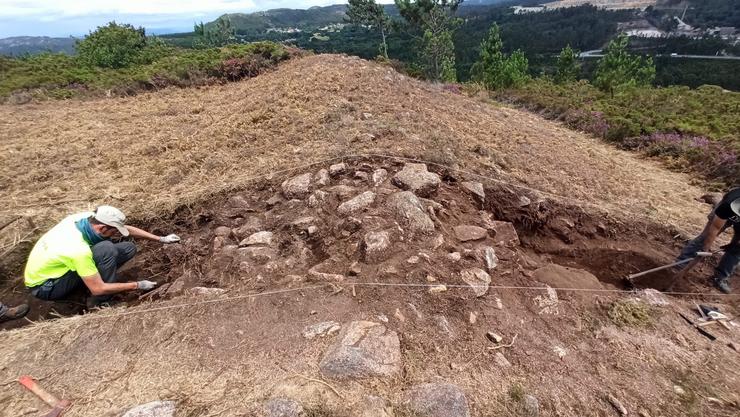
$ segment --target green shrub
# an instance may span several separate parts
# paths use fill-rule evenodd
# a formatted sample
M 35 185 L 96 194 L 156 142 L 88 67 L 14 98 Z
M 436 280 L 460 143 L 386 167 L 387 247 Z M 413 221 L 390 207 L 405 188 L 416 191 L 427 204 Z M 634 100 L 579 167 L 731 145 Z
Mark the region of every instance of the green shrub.
M 135 28 L 129 24 L 119 25 L 114 21 L 99 27 L 77 43 L 75 47 L 80 61 L 88 65 L 106 68 L 124 68 L 136 63 L 139 55 L 146 46 L 146 37 L 144 28 Z
M 89 65 L 86 60 L 63 54 L 53 54 L 47 53 L 19 58 L 0 58 L 0 99 L 7 97 L 17 91 L 30 91 L 38 98 L 68 98 L 81 95 L 95 95 L 110 91 L 119 94 L 132 94 L 139 90 L 162 88 L 170 85 L 181 86 L 200 85 L 222 80 L 228 81 L 258 74 L 293 56 L 296 52 L 272 42 L 260 42 L 249 44 L 229 45 L 225 47 L 194 50 L 173 47 L 156 38 L 148 38 L 146 44 L 127 67 L 112 68 Z M 243 68 L 237 77 L 224 70 L 224 63 L 230 60 L 237 60 Z

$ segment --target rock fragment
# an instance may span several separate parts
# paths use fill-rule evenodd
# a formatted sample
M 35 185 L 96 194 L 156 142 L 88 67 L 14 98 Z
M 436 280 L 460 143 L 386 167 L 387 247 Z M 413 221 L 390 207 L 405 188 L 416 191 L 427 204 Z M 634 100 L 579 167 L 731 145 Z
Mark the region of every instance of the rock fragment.
M 458 240 L 464 242 L 485 239 L 488 235 L 487 230 L 481 227 L 476 226 L 472 225 L 460 225 L 454 227 L 454 232 Z
M 379 231 L 377 232 L 367 232 L 363 238 L 362 247 L 365 261 L 369 263 L 376 263 L 385 260 L 390 254 L 390 233 L 387 231 Z
M 350 214 L 364 209 L 368 207 L 374 203 L 376 196 L 374 192 L 370 191 L 366 191 L 358 195 L 351 199 L 340 204 L 337 210 L 340 214 Z
M 285 398 L 275 398 L 266 402 L 264 406 L 265 410 L 265 417 L 305 417 L 304 407 L 298 402 L 294 400 Z
M 340 330 L 341 326 L 338 322 L 334 321 L 327 321 L 308 326 L 303 329 L 302 335 L 307 339 L 312 339 L 318 336 L 325 336 L 330 335 Z
M 461 186 L 469 192 L 478 203 L 484 203 L 485 199 L 485 191 L 482 183 L 478 182 L 461 182 Z
M 490 275 L 481 269 L 477 268 L 471 268 L 461 271 L 461 277 L 464 282 L 470 285 L 476 296 L 480 297 L 486 294 L 491 281 Z
M 405 395 L 404 405 L 415 415 L 422 417 L 469 417 L 470 413 L 469 408 L 465 394 L 458 386 L 447 383 L 430 383 L 414 386 Z
M 401 371 L 401 360 L 400 343 L 397 333 L 387 329 L 382 324 L 366 321 L 356 321 L 348 324 L 341 332 L 336 343 L 330 347 L 319 364 L 322 373 L 329 377 L 339 379 L 354 379 L 372 377 L 382 377 L 396 375 Z
M 325 169 L 320 169 L 315 176 L 314 180 L 317 185 L 321 186 L 325 186 L 329 184 L 330 182 L 329 172 Z
M 409 191 L 405 191 L 392 194 L 387 199 L 387 204 L 395 213 L 401 223 L 410 230 L 415 233 L 426 234 L 432 233 L 435 229 L 434 223 L 425 210 L 418 197 Z
M 377 187 L 378 186 L 382 184 L 387 178 L 388 174 L 387 170 L 386 170 L 382 168 L 375 170 L 372 175 L 372 179 L 373 185 Z
M 282 187 L 283 195 L 288 199 L 301 199 L 307 197 L 310 193 L 310 189 L 312 177 L 312 173 L 306 173 L 284 181 L 281 186 Z
M 268 231 L 263 231 L 252 234 L 248 237 L 240 242 L 239 246 L 271 246 L 273 239 L 273 233 Z
M 335 177 L 345 173 L 347 171 L 347 167 L 345 163 L 341 162 L 343 163 L 340 163 L 334 164 L 329 167 L 329 174 L 330 176 Z
M 427 197 L 436 191 L 441 182 L 440 177 L 436 174 L 428 171 L 426 164 L 406 163 L 403 169 L 396 174 L 392 179 L 392 183 L 403 190 L 408 190 L 421 197 Z

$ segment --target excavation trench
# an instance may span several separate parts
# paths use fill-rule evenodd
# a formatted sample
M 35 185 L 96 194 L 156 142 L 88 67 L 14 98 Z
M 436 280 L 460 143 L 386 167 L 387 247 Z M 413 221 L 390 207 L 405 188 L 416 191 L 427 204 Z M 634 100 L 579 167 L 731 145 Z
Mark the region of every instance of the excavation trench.
M 325 179 L 326 185 L 313 185 L 309 191 L 288 199 L 283 195 L 281 183 L 291 176 L 257 182 L 248 188 L 213 197 L 197 206 L 182 207 L 168 218 L 144 226 L 156 233 L 176 233 L 184 238 L 183 243 L 165 246 L 148 242 L 139 242 L 139 255 L 120 271 L 120 280 L 150 279 L 160 283 L 159 289 L 149 294 L 128 293 L 117 297 L 131 305 L 181 298 L 191 299 L 193 287 L 224 289 L 229 295 L 261 292 L 341 279 L 340 284 L 378 282 L 389 284 L 460 284 L 461 269 L 481 266 L 480 249 L 487 245 L 494 247 L 500 264 L 491 274 L 493 285 L 539 286 L 531 277 L 536 269 L 552 263 L 587 271 L 596 276 L 607 289 L 627 289 L 623 277 L 671 262 L 678 250 L 672 231 L 660 225 L 631 222 L 608 216 L 598 210 L 569 205 L 538 196 L 535 192 L 500 183 L 485 184 L 485 204 L 462 187 L 463 182 L 479 179 L 432 166 L 428 168 L 443 179 L 439 189 L 422 202 L 435 213 L 435 231 L 429 234 L 410 233 L 388 204 L 389 196 L 400 191 L 389 179 L 404 166 L 400 161 L 376 159 L 348 160 L 343 171 Z M 452 230 L 459 225 L 482 225 L 490 220 L 512 222 L 521 241 L 521 246 L 498 245 L 492 232 L 481 241 L 460 242 Z M 85 290 L 81 289 L 69 302 L 48 303 L 32 300 L 31 320 L 81 313 L 84 309 Z M 392 245 L 375 259 L 366 254 L 363 239 L 368 232 L 387 232 Z M 348 213 L 338 211 L 338 205 L 365 192 L 372 192 L 376 199 L 364 209 Z M 672 279 L 671 271 L 664 271 L 647 276 L 636 282 L 636 286 L 664 289 Z M 699 278 L 707 272 L 699 269 L 675 287 L 679 292 L 705 289 Z M 19 287 L 3 296 L 10 303 L 32 299 Z M 249 246 L 244 241 L 259 232 L 270 232 L 269 241 Z M 384 299 L 394 287 L 368 290 L 369 301 Z M 385 169 L 389 176 L 375 184 L 373 177 Z M 406 292 L 425 292 L 427 288 L 402 288 Z M 27 322 L 18 321 L 4 326 L 17 327 Z M 311 171 L 312 183 L 316 181 L 318 169 Z M 460 260 L 453 260 L 453 253 L 460 254 Z

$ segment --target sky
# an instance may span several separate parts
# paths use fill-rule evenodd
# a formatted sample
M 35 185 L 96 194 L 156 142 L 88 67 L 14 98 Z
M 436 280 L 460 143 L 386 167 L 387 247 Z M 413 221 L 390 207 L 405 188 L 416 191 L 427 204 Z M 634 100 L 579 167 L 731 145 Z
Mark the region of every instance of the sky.
M 15 36 L 50 36 L 55 37 L 82 36 L 112 20 L 144 27 L 153 34 L 191 31 L 194 23 L 210 21 L 225 13 L 245 13 L 276 8 L 304 8 L 342 3 L 347 0 L 148 0 L 40 0 L 32 1 L 10 0 L 0 0 L 0 38 Z

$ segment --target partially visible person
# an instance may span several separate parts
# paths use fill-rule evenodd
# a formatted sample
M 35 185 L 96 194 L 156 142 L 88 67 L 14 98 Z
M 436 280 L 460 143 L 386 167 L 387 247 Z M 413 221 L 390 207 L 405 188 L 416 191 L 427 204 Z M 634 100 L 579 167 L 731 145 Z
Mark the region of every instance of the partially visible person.
M 708 222 L 700 235 L 688 243 L 679 256 L 678 260 L 683 260 L 695 257 L 698 252 L 710 252 L 715 241 L 720 234 L 729 228 L 733 228 L 733 237 L 730 243 L 721 247 L 725 252 L 715 269 L 712 281 L 717 288 L 724 293 L 731 293 L 731 288 L 728 282 L 740 263 L 740 187 L 731 190 L 724 195 L 721 200 L 717 203 L 708 217 Z
M 43 235 L 33 248 L 29 256 L 25 270 L 25 285 L 35 297 L 44 300 L 59 300 L 67 298 L 74 290 L 83 285 L 90 291 L 91 295 L 88 299 L 88 307 L 98 306 L 109 301 L 112 294 L 135 290 L 150 290 L 157 286 L 156 282 L 145 280 L 134 282 L 118 282 L 116 271 L 136 254 L 136 245 L 130 241 L 113 242 L 109 239 L 118 236 L 143 238 L 167 244 L 180 242 L 178 235 L 158 236 L 133 226 L 125 225 L 125 216 L 119 209 L 109 206 L 100 206 L 93 212 L 83 212 L 68 216 Z
M 21 304 L 17 306 L 13 307 L 9 307 L 0 302 L 0 322 L 10 321 L 24 317 L 28 312 L 30 307 L 26 304 Z

